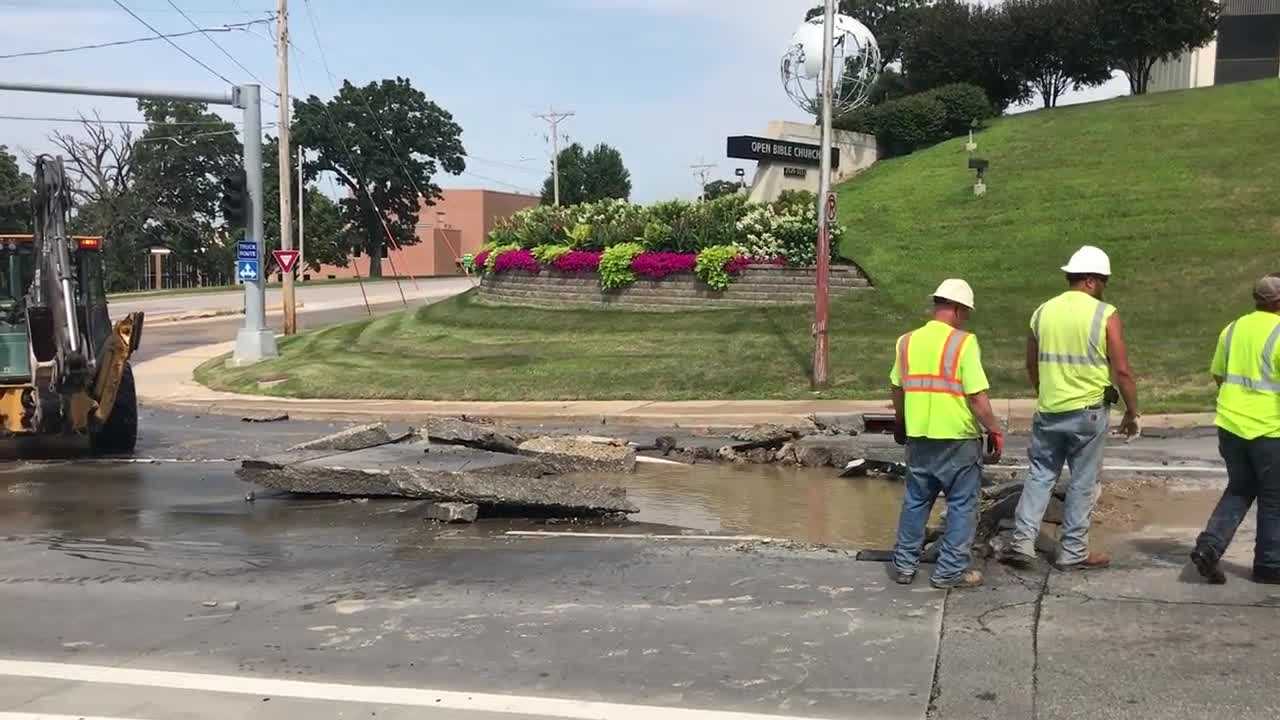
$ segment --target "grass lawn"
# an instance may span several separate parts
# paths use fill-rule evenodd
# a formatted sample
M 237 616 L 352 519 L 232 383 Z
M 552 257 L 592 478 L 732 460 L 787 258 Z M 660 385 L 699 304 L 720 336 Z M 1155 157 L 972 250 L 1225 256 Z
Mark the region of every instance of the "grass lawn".
M 840 189 L 841 214 L 851 229 L 841 250 L 866 268 L 879 290 L 833 302 L 831 387 L 823 398 L 883 397 L 894 338 L 923 319 L 929 293 L 946 276 L 966 277 L 976 289 L 976 325 L 995 396 L 1028 396 L 1021 365 L 1028 318 L 1035 306 L 1064 287 L 1058 268 L 1079 244 L 1096 244 L 1110 252 L 1115 272 L 1108 295 L 1125 321 L 1146 410 L 1202 410 L 1212 402 L 1213 385 L 1205 373 L 1218 331 L 1251 304 L 1248 289 L 1256 276 L 1280 268 L 1280 195 L 1273 190 L 1280 133 L 1280 81 L 1264 81 L 1028 113 L 999 120 L 978 135 L 979 155 L 991 160 L 986 197 L 973 198 L 962 138 L 907 157 L 885 161 Z M 742 310 L 671 314 L 594 310 L 548 311 L 484 306 L 465 296 L 427 308 L 310 333 L 282 342 L 282 358 L 245 369 L 225 369 L 216 361 L 199 370 L 196 377 L 217 389 L 308 397 L 460 399 L 702 399 L 809 398 L 810 312 L 806 309 Z M 287 380 L 261 389 L 258 380 Z

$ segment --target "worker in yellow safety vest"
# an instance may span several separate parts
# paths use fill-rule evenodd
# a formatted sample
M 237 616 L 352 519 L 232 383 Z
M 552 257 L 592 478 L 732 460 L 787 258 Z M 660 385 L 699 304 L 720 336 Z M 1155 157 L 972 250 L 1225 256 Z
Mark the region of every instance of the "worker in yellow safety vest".
M 947 279 L 933 293 L 933 317 L 926 325 L 899 338 L 890 377 L 895 413 L 895 440 L 907 446 L 908 474 L 893 559 L 896 581 L 901 584 L 913 583 L 920 559 L 928 519 L 939 492 L 945 494 L 948 511 L 940 555 L 930 582 L 939 589 L 974 587 L 982 584 L 982 572 L 969 568 L 976 525 L 983 453 L 979 424 L 989 433 L 988 462 L 997 461 L 1003 448 L 1003 434 L 987 397 L 989 384 L 982 365 L 978 339 L 963 330 L 975 306 L 972 288 L 963 280 Z
M 1210 372 L 1219 386 L 1216 421 L 1220 452 L 1228 470 L 1228 485 L 1190 556 L 1202 576 L 1215 585 L 1227 581 L 1218 563 L 1256 498 L 1257 504 L 1257 527 L 1252 576 L 1257 583 L 1280 584 L 1280 272 L 1259 279 L 1254 289 L 1255 310 L 1229 324 L 1220 334 Z
M 1136 384 L 1128 360 L 1121 321 L 1116 308 L 1102 300 L 1111 275 L 1111 261 L 1102 249 L 1084 245 L 1062 267 L 1069 289 L 1039 306 L 1031 317 L 1026 356 L 1027 373 L 1038 398 L 1029 454 L 1030 469 L 1015 515 L 1015 527 L 1011 545 L 1000 552 L 1002 561 L 1026 568 L 1034 564 L 1036 538 L 1064 463 L 1071 468 L 1061 531 L 1061 550 L 1053 564 L 1060 570 L 1096 569 L 1110 565 L 1108 554 L 1088 550 L 1089 521 L 1098 496 L 1098 481 L 1110 422 L 1109 418 L 1113 381 L 1127 407 L 1119 430 L 1130 439 L 1140 434 Z

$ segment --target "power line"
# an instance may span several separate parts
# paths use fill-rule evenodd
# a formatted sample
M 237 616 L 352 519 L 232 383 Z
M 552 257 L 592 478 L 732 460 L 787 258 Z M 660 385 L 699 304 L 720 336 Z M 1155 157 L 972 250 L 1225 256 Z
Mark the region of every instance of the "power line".
M 232 81 L 190 53 L 175 42 L 170 38 L 166 36 L 128 7 L 120 0 L 113 0 L 114 3 L 139 22 L 148 28 L 160 38 L 163 39 L 184 55 L 229 85 L 236 85 Z
M 247 31 L 250 26 L 257 24 L 270 23 L 269 19 L 264 19 L 246 22 L 227 24 L 214 28 L 199 28 L 191 31 L 123 40 L 83 45 L 71 47 L 22 52 L 0 55 L 0 59 L 7 59 L 44 56 L 87 50 L 123 46 L 172 38 L 178 38 L 197 34 L 203 32 L 222 32 L 239 29 Z
M 184 18 L 192 27 L 198 31 L 225 56 L 262 86 L 266 88 L 279 97 L 279 92 L 272 89 L 270 85 L 260 79 L 239 60 L 224 48 L 206 32 L 185 12 L 178 6 L 174 0 L 166 0 L 168 4 Z

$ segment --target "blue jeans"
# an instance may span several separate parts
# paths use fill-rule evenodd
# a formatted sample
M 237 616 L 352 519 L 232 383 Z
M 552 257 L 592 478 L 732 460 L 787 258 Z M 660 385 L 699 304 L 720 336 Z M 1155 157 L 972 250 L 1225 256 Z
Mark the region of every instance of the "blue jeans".
M 1098 482 L 1109 425 L 1109 415 L 1105 406 L 1063 413 L 1037 413 L 1033 421 L 1031 446 L 1029 450 L 1030 470 L 1015 515 L 1015 527 L 1012 550 L 1025 555 L 1035 556 L 1035 541 L 1064 463 L 1070 466 L 1071 476 L 1067 491 L 1061 535 L 1061 553 L 1056 561 L 1062 565 L 1078 564 L 1088 557 L 1088 535 L 1091 515 L 1098 496 Z
M 1254 567 L 1266 570 L 1280 570 L 1280 438 L 1262 438 L 1247 440 L 1219 428 L 1219 449 L 1228 470 L 1228 484 L 1204 531 L 1197 539 L 1197 547 L 1211 549 L 1219 558 L 1227 550 L 1237 529 L 1256 499 L 1258 507 Z
M 981 484 L 981 446 L 978 440 L 938 440 L 913 438 L 908 440 L 907 451 L 908 478 L 899 523 L 893 561 L 896 571 L 914 574 L 918 567 L 928 520 L 939 492 L 946 496 L 947 508 L 946 526 L 939 558 L 932 579 L 941 582 L 953 580 L 968 569 L 976 527 L 979 491 Z

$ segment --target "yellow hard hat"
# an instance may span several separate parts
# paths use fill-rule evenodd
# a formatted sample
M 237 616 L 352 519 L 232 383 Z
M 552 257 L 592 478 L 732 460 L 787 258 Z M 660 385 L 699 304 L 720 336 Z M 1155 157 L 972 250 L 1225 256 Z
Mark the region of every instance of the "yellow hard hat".
M 931 296 L 961 304 L 970 309 L 974 309 L 974 292 L 968 283 L 961 279 L 945 279 Z

